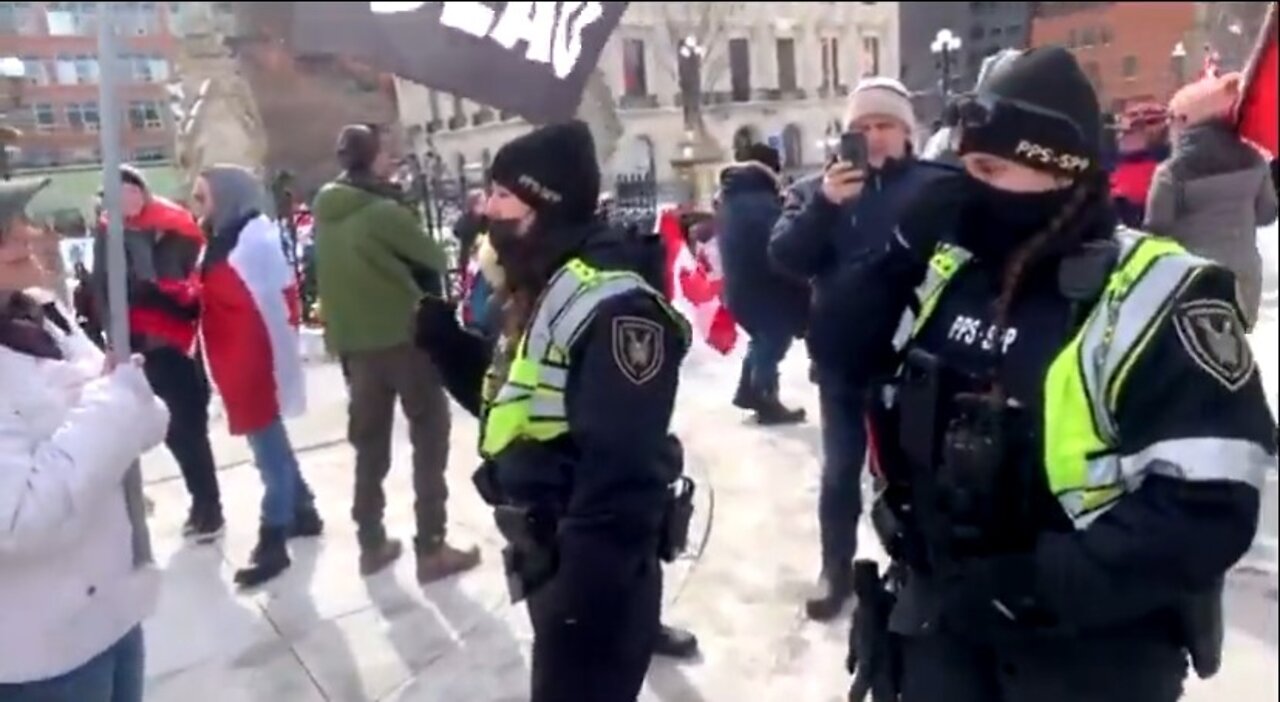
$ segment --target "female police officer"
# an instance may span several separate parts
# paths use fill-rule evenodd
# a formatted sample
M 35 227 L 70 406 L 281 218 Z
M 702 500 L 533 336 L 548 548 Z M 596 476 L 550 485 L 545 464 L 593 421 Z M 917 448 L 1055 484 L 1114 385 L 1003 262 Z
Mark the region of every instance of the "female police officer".
M 876 392 L 872 421 L 885 486 L 875 522 L 895 561 L 896 604 L 888 621 L 898 655 L 896 682 L 902 702 L 1172 701 L 1180 696 L 1189 653 L 1198 673 L 1213 674 L 1221 643 L 1220 578 L 1251 544 L 1259 510 L 1259 484 L 1275 453 L 1270 415 L 1244 332 L 1230 273 L 1164 240 L 1117 228 L 1097 161 L 1101 122 L 1096 94 L 1068 51 L 1051 47 L 1030 50 L 998 67 L 976 92 L 959 100 L 951 111 L 964 172 L 934 186 L 901 227 L 899 243 L 929 259 L 915 302 L 899 330 L 896 376 Z M 859 650 L 857 665 L 885 659 Z M 875 618 L 859 610 L 855 628 Z
M 659 554 L 669 487 L 681 469 L 668 431 L 688 335 L 682 318 L 637 273 L 621 271 L 631 263 L 626 242 L 595 217 L 600 178 L 592 138 L 584 123 L 547 126 L 507 143 L 495 156 L 491 170 L 493 185 L 486 212 L 490 240 L 502 269 L 503 336 L 490 360 L 482 341 L 459 330 L 450 305 L 428 298 L 418 309 L 418 343 L 430 352 L 454 397 L 482 418 L 480 451 L 485 461 L 474 479 L 508 543 L 503 555 L 513 597 L 527 598 L 534 631 L 532 698 L 534 702 L 633 702 L 640 691 L 657 635 L 661 589 Z

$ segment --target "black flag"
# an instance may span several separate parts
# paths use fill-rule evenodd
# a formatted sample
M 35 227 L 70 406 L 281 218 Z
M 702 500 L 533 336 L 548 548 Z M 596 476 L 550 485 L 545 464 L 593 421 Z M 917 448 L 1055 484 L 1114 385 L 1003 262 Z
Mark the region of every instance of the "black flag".
M 590 75 L 611 32 L 617 25 L 628 3 L 622 2 L 292 2 L 290 42 L 295 53 L 345 55 L 383 71 L 502 110 L 513 112 L 539 124 L 573 118 Z

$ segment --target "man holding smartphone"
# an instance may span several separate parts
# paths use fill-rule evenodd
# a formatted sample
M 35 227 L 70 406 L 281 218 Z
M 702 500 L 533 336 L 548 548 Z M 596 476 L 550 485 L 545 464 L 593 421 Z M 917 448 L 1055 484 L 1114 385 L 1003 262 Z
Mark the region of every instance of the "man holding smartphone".
M 795 184 L 787 194 L 784 210 L 773 231 L 770 253 L 776 267 L 812 282 L 814 309 L 830 307 L 821 303 L 836 277 L 887 247 L 902 209 L 928 181 L 947 171 L 914 159 L 910 142 L 916 123 L 908 92 L 901 83 L 891 78 L 873 77 L 862 80 L 850 96 L 839 153 L 822 174 Z M 852 563 L 856 550 L 856 531 L 861 509 L 861 471 L 866 455 L 866 439 L 863 425 L 864 389 L 846 373 L 848 358 L 823 358 L 811 345 L 810 352 L 819 389 L 823 454 L 819 515 L 822 546 L 822 572 L 817 595 L 807 602 L 807 614 L 820 622 L 834 618 L 853 594 Z

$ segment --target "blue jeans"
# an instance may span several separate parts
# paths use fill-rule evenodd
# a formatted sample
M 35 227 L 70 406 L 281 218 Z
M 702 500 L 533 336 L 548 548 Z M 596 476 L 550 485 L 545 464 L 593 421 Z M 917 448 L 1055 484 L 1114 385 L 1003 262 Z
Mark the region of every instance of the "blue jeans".
M 751 336 L 743 363 L 743 369 L 755 391 L 764 394 L 776 394 L 779 386 L 779 366 L 791 347 L 793 339 L 790 335 L 758 331 Z
M 76 669 L 54 678 L 33 682 L 13 684 L 0 684 L 0 702 L 141 702 L 143 698 L 145 653 L 142 629 L 139 625 L 102 653 Z
M 856 552 L 858 522 L 861 510 L 861 473 L 865 461 L 867 444 L 864 421 L 864 394 L 858 389 L 819 385 L 823 461 L 819 505 L 819 520 L 824 570 L 849 567 Z
M 279 528 L 288 528 L 294 523 L 296 513 L 314 507 L 314 497 L 302 476 L 283 421 L 278 417 L 271 425 L 246 437 L 261 475 L 264 486 L 264 494 L 261 509 L 261 521 L 264 526 Z

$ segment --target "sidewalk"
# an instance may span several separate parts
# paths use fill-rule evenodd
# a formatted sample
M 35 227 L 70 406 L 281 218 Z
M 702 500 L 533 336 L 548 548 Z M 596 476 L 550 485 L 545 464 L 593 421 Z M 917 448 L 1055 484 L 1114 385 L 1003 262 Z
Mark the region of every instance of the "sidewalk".
M 529 624 L 522 608 L 509 606 L 500 570 L 499 544 L 488 513 L 468 481 L 475 462 L 476 423 L 456 412 L 450 473 L 452 539 L 481 545 L 485 559 L 479 570 L 421 590 L 414 581 L 412 559 L 407 557 L 392 571 L 364 581 L 357 576 L 355 539 L 348 517 L 353 455 L 341 440 L 345 427 L 345 401 L 340 375 L 333 365 L 309 368 L 312 412 L 290 428 L 303 453 L 303 464 L 328 526 L 324 538 L 294 545 L 295 567 L 261 592 L 240 596 L 231 586 L 231 573 L 245 560 L 254 540 L 261 488 L 241 440 L 219 435 L 215 441 L 226 503 L 228 535 L 219 547 L 185 547 L 179 536 L 188 498 L 166 455 L 154 454 L 145 461 L 149 495 L 157 502 L 153 525 L 158 559 L 167 568 L 160 610 L 148 624 L 148 702 L 514 702 L 527 699 Z M 676 424 L 688 450 L 688 468 L 701 485 L 696 534 L 710 538 L 667 574 L 667 620 L 696 630 L 706 659 L 690 666 L 655 660 L 641 702 L 838 702 L 849 683 L 843 668 L 847 618 L 826 626 L 806 621 L 801 604 L 817 571 L 818 430 L 816 424 L 766 431 L 747 423 L 726 401 L 737 375 L 737 360 L 700 356 L 687 368 Z M 1188 701 L 1270 702 L 1277 698 L 1275 575 L 1240 573 L 1232 576 L 1226 660 L 1222 673 L 1210 683 L 1189 682 Z M 395 464 L 388 485 L 388 524 L 398 538 L 412 538 L 412 496 L 405 431 L 398 427 Z M 816 414 L 816 395 L 805 379 L 805 359 L 796 352 L 785 363 L 786 396 Z M 875 539 L 863 531 L 863 555 L 877 555 Z

